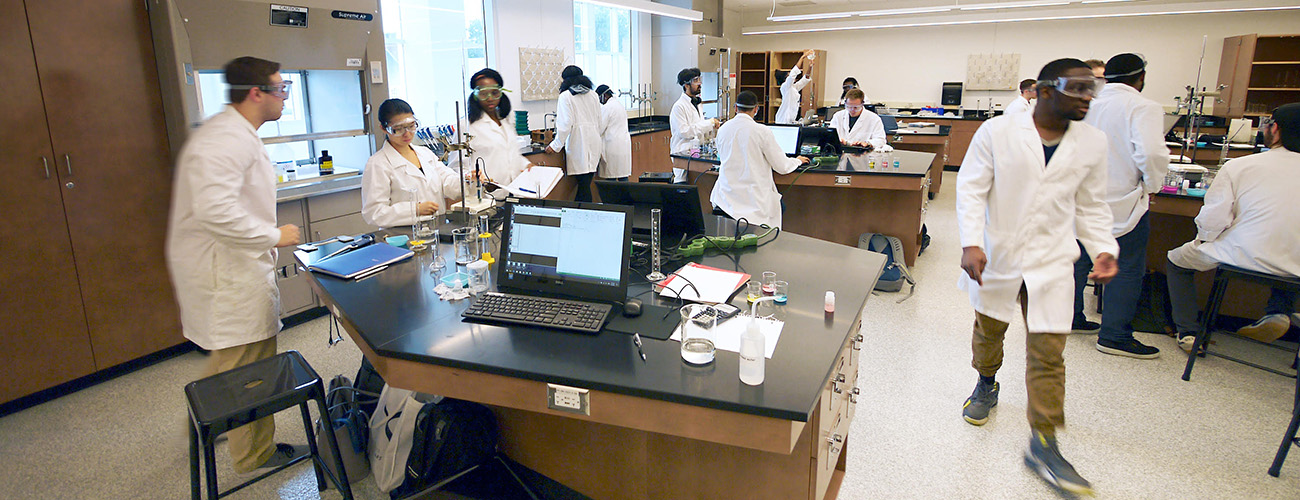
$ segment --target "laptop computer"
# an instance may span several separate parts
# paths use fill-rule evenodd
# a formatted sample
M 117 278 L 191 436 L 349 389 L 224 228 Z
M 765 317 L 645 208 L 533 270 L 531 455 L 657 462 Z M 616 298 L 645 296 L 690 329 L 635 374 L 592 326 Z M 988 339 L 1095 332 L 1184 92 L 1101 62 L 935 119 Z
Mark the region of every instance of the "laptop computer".
M 797 156 L 800 142 L 800 125 L 768 124 L 767 126 L 773 133 L 783 152 L 790 157 Z
M 838 155 L 842 147 L 837 130 L 831 127 L 802 127 L 800 131 L 800 154 L 807 156 L 813 156 L 812 147 L 819 147 L 819 151 L 814 155 L 818 156 L 829 156 Z
M 596 180 L 595 184 L 603 202 L 633 207 L 632 232 L 634 238 L 649 238 L 651 233 L 651 210 L 655 208 L 661 209 L 661 241 L 665 247 L 691 237 L 704 234 L 704 224 L 698 189 L 696 185 L 627 182 Z
M 461 315 L 473 321 L 501 322 L 573 330 L 589 333 L 599 332 L 612 309 L 610 305 L 626 301 L 631 250 L 632 207 L 620 205 L 543 200 L 520 200 L 506 205 L 501 236 L 500 256 L 497 264 L 497 292 L 482 292 Z

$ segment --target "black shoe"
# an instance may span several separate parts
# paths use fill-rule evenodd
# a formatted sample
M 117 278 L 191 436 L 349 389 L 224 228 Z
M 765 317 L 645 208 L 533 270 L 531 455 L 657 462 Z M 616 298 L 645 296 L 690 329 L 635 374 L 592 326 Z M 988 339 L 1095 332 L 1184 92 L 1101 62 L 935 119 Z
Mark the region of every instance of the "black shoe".
M 1083 495 L 1094 495 L 1090 482 L 1079 475 L 1068 461 L 1061 456 L 1055 438 L 1047 437 L 1035 431 L 1031 437 L 1029 448 L 1026 452 L 1024 460 L 1026 465 L 1037 473 L 1050 484 L 1068 492 Z
M 991 384 L 987 384 L 980 380 L 971 396 L 966 401 L 963 407 L 963 418 L 969 423 L 977 426 L 985 424 L 989 419 L 991 409 L 997 405 L 1000 386 L 996 381 Z
M 1103 353 L 1130 357 L 1140 359 L 1154 359 L 1159 357 L 1160 350 L 1155 347 L 1146 345 L 1134 339 L 1130 339 L 1126 341 L 1119 342 L 1103 339 L 1098 339 L 1096 346 L 1097 350 Z
M 1080 321 L 1074 321 L 1072 324 L 1072 333 L 1080 334 L 1096 334 L 1100 329 L 1101 325 L 1095 322 L 1084 320 Z

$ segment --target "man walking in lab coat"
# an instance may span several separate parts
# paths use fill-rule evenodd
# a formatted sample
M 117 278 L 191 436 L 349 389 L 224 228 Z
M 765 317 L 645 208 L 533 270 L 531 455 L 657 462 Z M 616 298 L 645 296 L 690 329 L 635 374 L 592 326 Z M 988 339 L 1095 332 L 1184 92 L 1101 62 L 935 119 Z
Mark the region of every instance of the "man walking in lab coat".
M 674 104 L 670 114 L 670 153 L 677 155 L 689 154 L 691 149 L 699 146 L 712 138 L 721 124 L 717 118 L 705 120 L 699 109 L 701 101 L 700 95 L 702 82 L 700 77 L 701 73 L 698 68 L 688 68 L 680 71 L 676 80 L 684 92 Z M 673 167 L 674 183 L 687 183 L 686 169 Z
M 598 176 L 605 179 L 620 181 L 628 181 L 632 171 L 631 141 L 628 125 L 627 111 L 620 100 L 616 99 L 614 91 L 606 85 L 601 84 L 596 90 L 601 103 L 601 133 L 604 144 L 602 155 L 598 168 Z
M 976 313 L 972 342 L 972 366 L 980 373 L 976 388 L 963 407 L 963 418 L 973 425 L 984 425 L 997 401 L 999 387 L 994 377 L 1002 364 L 1004 335 L 1018 308 L 1026 323 L 1028 414 L 1032 435 L 1024 462 L 1048 482 L 1070 492 L 1091 494 L 1091 486 L 1059 453 L 1054 430 L 1064 424 L 1064 364 L 1062 355 L 1071 323 L 1071 269 L 1079 254 L 1076 237 L 1097 263 L 1091 278 L 1104 283 L 1116 274 L 1117 243 L 1111 233 L 1111 216 L 1103 198 L 1106 184 L 1106 141 L 1104 133 L 1082 122 L 1092 98 L 1103 86 L 1078 59 L 1060 59 L 1045 65 L 1038 77 L 1038 103 L 1033 114 L 997 117 L 985 122 L 976 132 L 957 178 L 957 211 L 963 255 L 960 287 L 968 292 Z
M 257 130 L 264 122 L 279 120 L 292 82 L 282 80 L 279 63 L 243 56 L 228 63 L 224 68 L 231 104 L 192 133 L 181 152 L 175 174 L 166 254 L 179 305 L 184 336 L 211 353 L 202 376 L 206 377 L 276 355 L 276 336 L 281 328 L 279 294 L 274 273 L 278 248 L 300 244 L 300 229 L 292 224 L 277 227 L 275 173 Z M 274 417 L 267 417 L 229 432 L 229 448 L 235 471 L 242 474 L 275 468 L 307 452 L 307 447 L 274 443 Z
M 1144 89 L 1146 61 L 1138 55 L 1125 53 L 1114 56 L 1105 64 L 1107 84 L 1092 103 L 1085 122 L 1105 132 L 1108 139 L 1108 181 L 1104 197 L 1111 210 L 1113 222 L 1112 233 L 1119 243 L 1118 275 L 1102 290 L 1103 315 L 1095 349 L 1103 353 L 1142 359 L 1158 358 L 1160 350 L 1135 340 L 1131 323 L 1135 315 L 1145 272 L 1146 247 L 1150 228 L 1147 214 L 1149 194 L 1157 192 L 1162 186 L 1169 162 L 1169 151 L 1164 142 L 1163 109 L 1159 104 L 1138 94 Z M 1084 253 L 1075 265 L 1075 324 L 1082 316 L 1082 297 L 1092 260 Z
M 1290 103 L 1279 107 L 1261 121 L 1259 129 L 1264 135 L 1268 151 L 1231 160 L 1222 167 L 1207 191 L 1204 204 L 1196 218 L 1197 236 L 1194 240 L 1168 252 L 1167 259 L 1169 295 L 1173 319 L 1179 333 L 1179 347 L 1191 351 L 1196 334 L 1203 330 L 1197 318 L 1198 307 L 1193 279 L 1195 272 L 1212 270 L 1222 263 L 1272 275 L 1295 278 L 1300 276 L 1300 206 L 1294 201 L 1300 187 L 1300 103 Z M 1253 324 L 1241 328 L 1237 333 L 1265 342 L 1277 340 L 1292 326 L 1300 326 L 1300 315 L 1295 314 L 1298 295 L 1274 288 L 1265 309 L 1265 315 Z
M 772 173 L 787 174 L 810 160 L 802 156 L 794 158 L 787 157 L 769 128 L 756 122 L 753 117 L 759 109 L 757 95 L 743 90 L 736 98 L 736 115 L 719 129 L 717 141 L 720 164 L 718 179 L 710 195 L 714 213 L 738 220 L 743 218 L 752 225 L 782 226 L 782 213 L 781 196 L 776 188 Z

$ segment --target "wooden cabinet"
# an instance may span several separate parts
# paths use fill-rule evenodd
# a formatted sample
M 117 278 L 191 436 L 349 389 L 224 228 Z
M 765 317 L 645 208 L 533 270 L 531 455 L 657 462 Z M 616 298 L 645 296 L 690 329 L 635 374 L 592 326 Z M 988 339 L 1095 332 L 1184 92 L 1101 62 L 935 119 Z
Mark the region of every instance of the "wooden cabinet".
M 184 342 L 163 253 L 169 208 L 172 171 L 145 2 L 118 0 L 85 3 L 68 0 L 4 2 L 2 14 L 4 104 L 9 118 L 4 121 L 1 154 L 6 181 L 3 195 L 6 260 L 0 266 L 4 288 L 0 319 L 5 332 L 0 338 L 0 377 L 11 382 L 0 388 L 0 401 L 8 401 Z
M 758 122 L 766 122 L 769 116 L 767 106 L 769 85 L 768 81 L 772 78 L 769 66 L 769 52 L 743 52 L 737 60 L 737 93 L 747 90 L 754 93 L 758 98 L 758 102 L 765 106 L 759 111 L 755 118 Z
M 773 51 L 769 52 L 742 52 L 737 60 L 737 91 L 747 90 L 756 94 L 763 107 L 755 117 L 760 123 L 770 123 L 781 103 L 780 87 L 783 82 L 775 80 L 774 69 L 789 70 L 796 65 L 804 51 Z M 812 81 L 802 90 L 799 117 L 803 116 L 809 111 L 821 107 L 824 102 L 838 101 L 838 96 L 822 95 L 829 92 L 824 82 L 826 51 L 817 49 L 811 74 Z
M 1300 35 L 1264 35 L 1250 34 L 1225 38 L 1219 72 L 1218 83 L 1225 86 L 1220 102 L 1216 102 L 1213 109 L 1213 115 L 1233 118 L 1266 116 L 1275 108 L 1283 104 L 1300 101 Z
M 671 172 L 672 164 L 670 157 L 670 151 L 671 131 L 664 130 L 639 134 L 632 136 L 632 179 L 637 179 L 642 174 L 648 172 Z
M 360 189 L 351 189 L 302 199 L 277 203 L 277 225 L 294 224 L 301 228 L 305 241 L 322 241 L 338 235 L 354 235 L 373 232 L 380 228 L 366 223 L 360 213 L 362 202 Z M 286 317 L 317 307 L 318 301 L 310 286 L 306 271 L 300 271 L 297 267 L 291 249 L 280 249 L 275 271 L 276 279 L 281 298 L 281 318 Z

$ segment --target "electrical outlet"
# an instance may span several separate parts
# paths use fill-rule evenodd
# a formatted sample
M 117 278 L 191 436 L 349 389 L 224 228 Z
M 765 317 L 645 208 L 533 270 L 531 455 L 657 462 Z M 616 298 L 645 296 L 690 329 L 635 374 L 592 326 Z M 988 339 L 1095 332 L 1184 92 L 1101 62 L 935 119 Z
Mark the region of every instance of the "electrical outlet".
M 589 394 L 589 390 L 553 384 L 547 384 L 547 393 L 548 407 L 552 409 L 562 411 L 586 415 L 590 415 Z
M 851 181 L 851 176 L 835 176 L 834 183 L 837 185 L 850 185 Z

